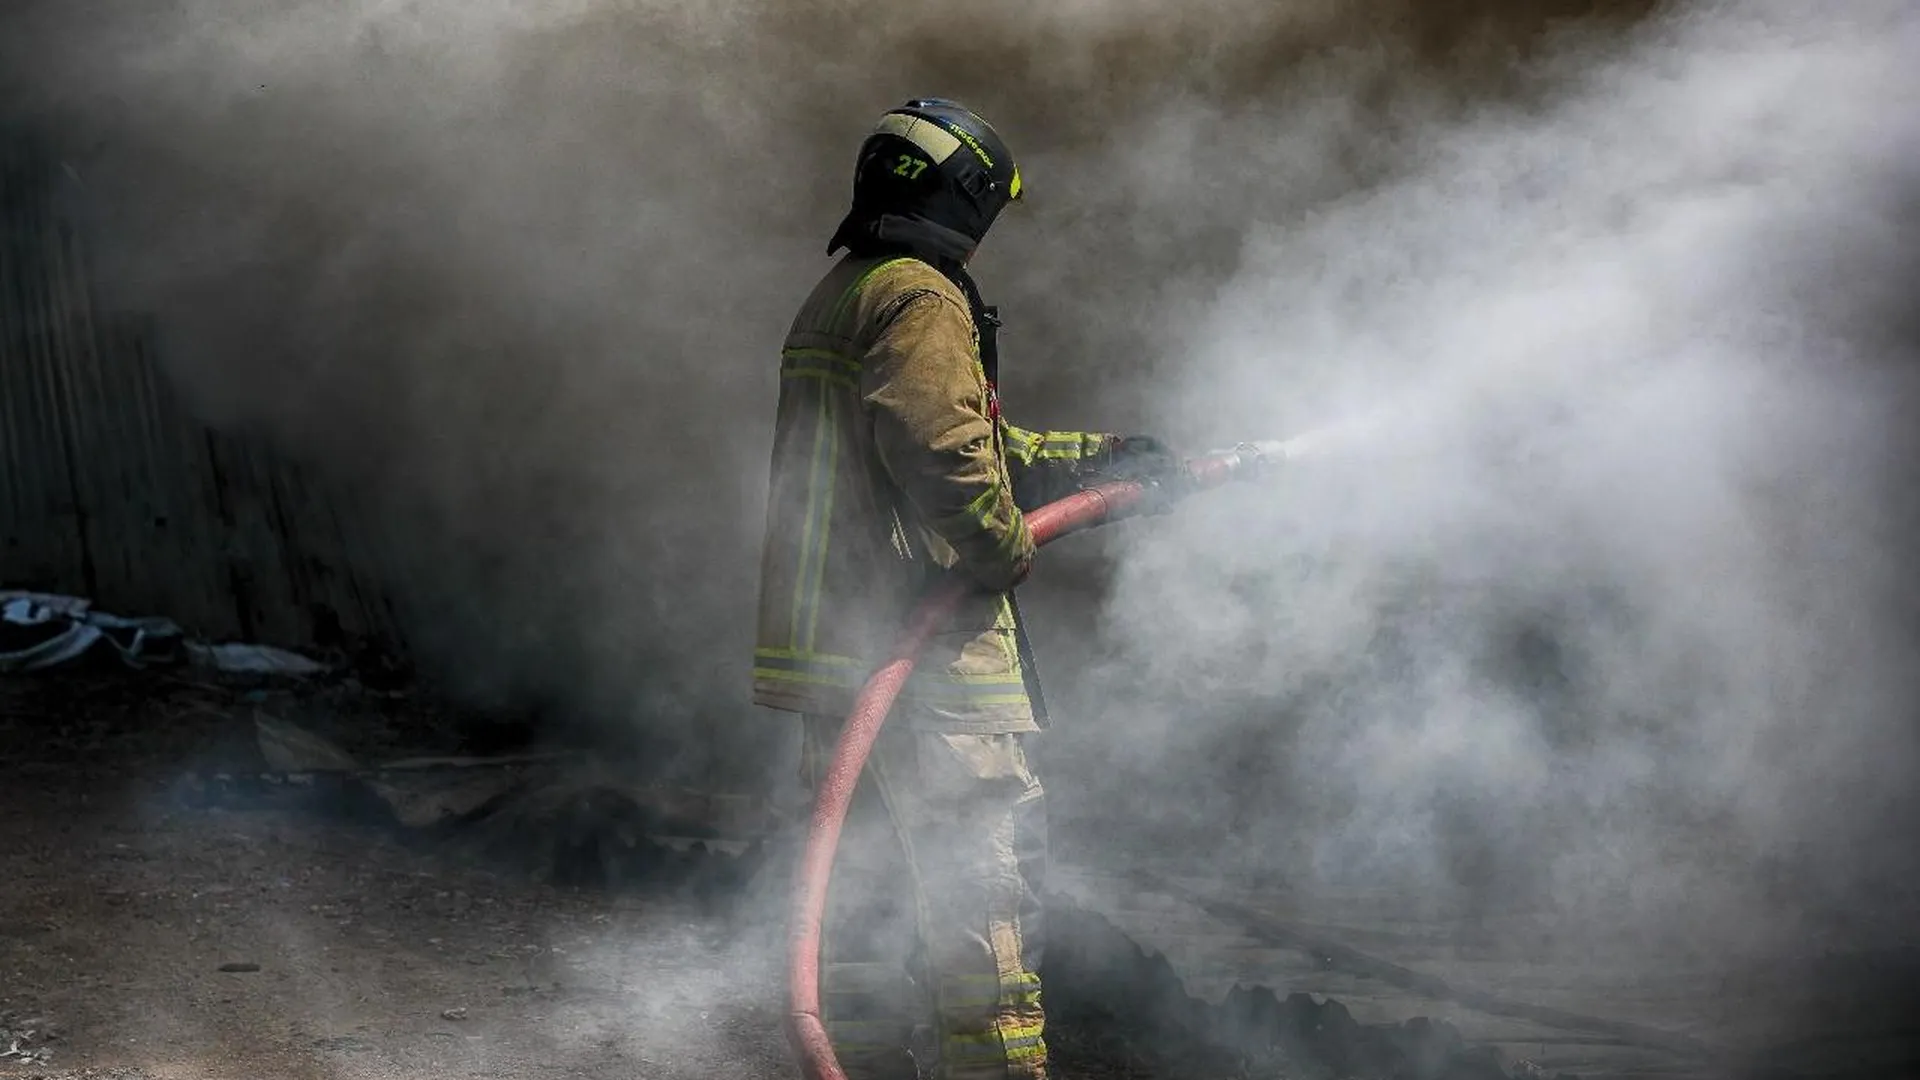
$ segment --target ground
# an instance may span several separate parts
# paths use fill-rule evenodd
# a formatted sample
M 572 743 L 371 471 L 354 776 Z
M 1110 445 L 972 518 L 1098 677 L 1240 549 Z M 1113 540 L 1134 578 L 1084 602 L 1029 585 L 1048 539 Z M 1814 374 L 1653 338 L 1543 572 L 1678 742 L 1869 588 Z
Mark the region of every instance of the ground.
M 247 687 L 171 672 L 95 672 L 0 680 L 0 1079 L 255 1080 L 535 1077 L 797 1077 L 781 1036 L 778 860 L 650 847 L 605 802 L 535 801 L 456 828 L 400 827 L 388 802 L 298 786 L 250 794 L 209 780 L 261 772 L 263 716 L 346 741 L 365 761 L 458 749 L 458 724 L 412 697 L 353 688 Z M 1403 897 L 1321 896 L 1179 869 L 1091 863 L 1065 827 L 1049 912 L 1049 1036 L 1063 1080 L 1270 1080 L 1334 1076 L 1475 1080 L 1514 1076 L 1920 1076 L 1920 1037 L 1905 1006 L 1920 997 L 1920 949 L 1779 960 L 1733 973 L 1526 954 L 1541 914 L 1516 913 L 1487 943 L 1461 947 L 1457 925 L 1407 912 Z
M 8 765 L 0 805 L 0 1026 L 20 1052 L 0 1060 L 0 1076 L 165 1078 L 610 1077 L 790 1077 L 770 964 L 696 898 L 670 888 L 616 890 L 543 886 L 511 866 L 489 866 L 415 842 L 394 830 L 270 806 L 240 811 L 183 800 L 179 776 L 245 752 L 246 730 L 218 692 L 170 692 L 150 698 L 117 679 L 89 697 L 17 681 L 0 703 Z
M 8 761 L 0 806 L 0 1079 L 216 1080 L 437 1077 L 796 1077 L 780 1031 L 781 895 L 767 891 L 777 872 L 717 890 L 698 860 L 629 850 L 624 864 L 644 863 L 655 872 L 623 872 L 603 849 L 580 871 L 578 822 L 562 814 L 503 813 L 455 832 L 397 828 L 387 807 L 319 790 L 253 791 L 240 782 L 264 768 L 257 727 L 263 715 L 348 743 L 366 759 L 459 748 L 452 720 L 402 695 L 209 681 L 203 677 L 107 670 L 0 680 L 0 739 Z M 1240 1076 L 1230 1055 L 1165 1066 L 1095 1019 L 1094 1029 L 1055 1031 L 1062 1075 L 1103 1080 Z

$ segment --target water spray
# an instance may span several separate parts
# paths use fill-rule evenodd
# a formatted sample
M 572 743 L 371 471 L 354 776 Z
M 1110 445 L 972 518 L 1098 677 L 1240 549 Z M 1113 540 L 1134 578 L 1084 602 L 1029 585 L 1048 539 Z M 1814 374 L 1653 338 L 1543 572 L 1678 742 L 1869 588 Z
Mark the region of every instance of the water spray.
M 806 844 L 796 874 L 790 923 L 788 1039 L 798 1057 L 806 1080 L 845 1080 L 820 1016 L 819 965 L 822 926 L 833 860 L 854 791 L 879 732 L 930 637 L 943 626 L 973 585 L 955 574 L 929 590 L 913 610 L 888 655 L 864 685 L 838 737 L 831 760 L 818 787 Z M 1256 480 L 1272 466 L 1325 454 L 1345 443 L 1352 428 L 1328 428 L 1284 441 L 1248 442 L 1187 461 L 1191 492 L 1221 486 L 1233 480 Z M 1025 518 L 1036 545 L 1124 517 L 1153 496 L 1150 484 L 1142 481 L 1114 481 L 1087 488 L 1028 513 Z

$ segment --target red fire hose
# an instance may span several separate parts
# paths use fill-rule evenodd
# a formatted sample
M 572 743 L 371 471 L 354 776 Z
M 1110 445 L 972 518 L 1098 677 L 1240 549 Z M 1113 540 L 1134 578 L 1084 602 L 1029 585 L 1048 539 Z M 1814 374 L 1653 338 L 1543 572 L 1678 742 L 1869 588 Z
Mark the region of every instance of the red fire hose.
M 972 585 L 958 575 L 930 590 L 913 611 L 888 658 L 865 683 L 840 734 L 825 776 L 819 780 L 806 846 L 797 870 L 790 926 L 788 1040 L 798 1056 L 806 1080 L 845 1080 L 821 1020 L 818 977 L 822 924 L 833 859 L 856 784 L 880 730 L 931 635 L 943 625 Z M 1085 489 L 1025 515 L 1036 545 L 1110 521 L 1137 507 L 1148 494 L 1144 483 L 1120 480 Z M 1273 443 L 1252 443 L 1187 462 L 1195 488 L 1211 488 L 1256 472 L 1262 462 L 1287 456 L 1284 445 Z

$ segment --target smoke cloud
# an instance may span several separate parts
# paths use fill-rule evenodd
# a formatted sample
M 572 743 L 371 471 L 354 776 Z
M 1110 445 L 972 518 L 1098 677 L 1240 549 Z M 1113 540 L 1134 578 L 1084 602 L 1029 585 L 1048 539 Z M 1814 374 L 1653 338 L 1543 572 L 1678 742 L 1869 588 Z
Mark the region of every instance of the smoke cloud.
M 470 694 L 540 701 L 670 739 L 685 769 L 760 768 L 786 730 L 742 707 L 779 336 L 820 271 L 858 141 L 878 111 L 912 93 L 952 93 L 992 116 L 1021 156 L 1032 194 L 983 248 L 978 274 L 1008 315 L 1008 407 L 1024 424 L 1156 431 L 1193 449 L 1362 419 L 1354 451 L 1049 554 L 1029 605 L 1060 724 L 1046 741 L 1061 810 L 1155 836 L 1230 837 L 1216 859 L 1326 885 L 1385 884 L 1486 906 L 1510 899 L 1593 915 L 1592 932 L 1738 948 L 1795 929 L 1878 935 L 1912 910 L 1914 582 L 1902 558 L 1911 534 L 1917 215 L 1919 20 L 1895 0 L 1856 0 L 1842 13 L 1789 3 L 1259 2 L 903 5 L 616 2 L 190 0 L 157 8 L 71 0 L 11 5 L 0 21 L 0 81 L 18 121 L 46 131 L 84 187 L 108 295 L 163 316 L 168 362 L 210 417 L 261 431 L 365 493 L 390 524 L 422 647 Z
M 1003 122 L 1027 159 L 1034 207 L 983 262 L 1020 326 L 1014 347 L 1031 365 L 1012 382 L 1029 415 L 1143 418 L 1161 374 L 1151 357 L 1184 355 L 1194 343 L 1163 311 L 1221 281 L 1238 259 L 1247 208 L 1280 192 L 1297 209 L 1340 194 L 1394 153 L 1379 133 L 1413 122 L 1394 111 L 1409 101 L 1461 100 L 1513 81 L 1506 55 L 1535 48 L 1584 3 L 1187 5 L 1176 15 L 1125 2 L 959 9 L 764 4 L 195 1 L 136 10 L 105 1 L 8 5 L 0 65 L 12 121 L 47 133 L 80 189 L 108 302 L 161 314 L 167 362 L 212 419 L 265 432 L 363 494 L 397 537 L 395 572 L 420 646 L 461 689 L 487 700 L 550 701 L 570 713 L 707 741 L 687 769 L 733 760 L 745 661 L 752 582 L 773 384 L 763 359 L 824 261 L 818 250 L 844 202 L 849 159 L 877 108 L 928 89 L 964 95 Z M 1248 135 L 1304 115 L 1308 129 L 1282 147 Z M 1598 21 L 1622 21 L 1647 5 L 1617 4 Z
M 1548 903 L 1615 945 L 1704 951 L 1904 935 L 1915 910 L 1914 824 L 1916 587 L 1902 554 L 1912 536 L 1916 127 L 1908 66 L 1920 52 L 1920 22 L 1895 6 L 1866 5 L 1833 22 L 1782 5 L 1677 8 L 1524 107 L 1501 103 L 1395 131 L 1390 172 L 1378 183 L 1301 209 L 1249 200 L 1239 266 L 1185 308 L 1182 368 L 1158 380 L 1158 421 L 1190 439 L 1292 434 L 1337 421 L 1358 425 L 1325 459 L 1297 464 L 1265 491 L 1234 491 L 1130 534 L 1098 626 L 1105 650 L 1094 690 L 1076 703 L 1102 716 L 1075 748 L 1106 757 L 1119 821 L 1150 786 L 1193 825 L 1232 823 L 1226 864 L 1287 872 L 1306 884 L 1393 886 L 1479 913 Z M 1316 139 L 1315 114 L 1305 111 L 1237 129 L 1253 152 L 1289 156 Z

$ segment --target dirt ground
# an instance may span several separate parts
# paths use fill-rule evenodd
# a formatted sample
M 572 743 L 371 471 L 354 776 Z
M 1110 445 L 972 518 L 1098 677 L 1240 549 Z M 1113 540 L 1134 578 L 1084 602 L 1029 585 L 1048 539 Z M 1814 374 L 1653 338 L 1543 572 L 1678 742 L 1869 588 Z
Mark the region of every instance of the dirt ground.
M 262 770 L 259 717 L 267 713 L 344 741 L 365 760 L 461 750 L 460 722 L 406 695 L 239 686 L 158 672 L 0 678 L 0 1079 L 264 1080 L 531 1077 L 796 1077 L 780 1032 L 781 894 L 777 862 L 730 854 L 670 853 L 620 840 L 623 825 L 601 805 L 573 818 L 544 804 L 449 831 L 397 826 L 390 806 L 294 790 L 236 799 L 203 781 Z M 1242 914 L 1209 906 L 1237 895 L 1229 882 L 1201 882 L 1198 901 L 1173 884 L 1116 886 L 1113 870 L 1065 863 L 1049 909 L 1049 1039 L 1062 1080 L 1235 1080 L 1349 1076 L 1475 1080 L 1514 1076 L 1920 1076 L 1920 1035 L 1906 1007 L 1920 998 L 1920 949 L 1773 969 L 1747 976 L 1609 984 L 1594 967 L 1469 961 L 1432 943 L 1450 932 L 1348 900 L 1318 905 L 1266 889 L 1238 896 Z M 1505 1009 L 1435 989 L 1436 973 L 1500 992 Z M 1708 1061 L 1675 1042 L 1763 1049 Z M 1420 969 L 1414 972 L 1325 943 L 1328 934 Z
M 181 774 L 245 754 L 246 725 L 221 708 L 182 708 L 178 692 L 163 709 L 123 684 L 79 698 L 15 681 L 0 685 L 5 777 L 0 783 L 0 1055 L 0 1078 L 110 1077 L 197 1080 L 420 1077 L 785 1077 L 791 1075 L 778 1027 L 778 992 L 768 954 L 680 889 L 567 889 L 531 882 L 525 874 L 407 842 L 394 830 L 269 807 L 247 810 L 191 805 L 179 796 Z
M 620 824 L 604 805 L 586 808 L 592 829 L 544 801 L 449 831 L 399 828 L 389 807 L 318 791 L 253 792 L 209 781 L 261 774 L 258 716 L 269 714 L 346 743 L 364 759 L 472 748 L 456 720 L 402 696 L 224 685 L 166 673 L 96 672 L 0 681 L 0 1054 L 0 1080 L 257 1080 L 538 1077 L 787 1078 L 797 1076 L 781 1034 L 783 932 L 779 866 L 750 857 L 621 848 Z M 1051 1026 L 1058 1075 L 1074 1080 L 1226 1080 L 1247 1075 L 1235 1055 L 1186 1046 L 1178 1063 L 1142 1051 L 1106 1010 L 1099 984 L 1060 988 L 1060 1021 Z

